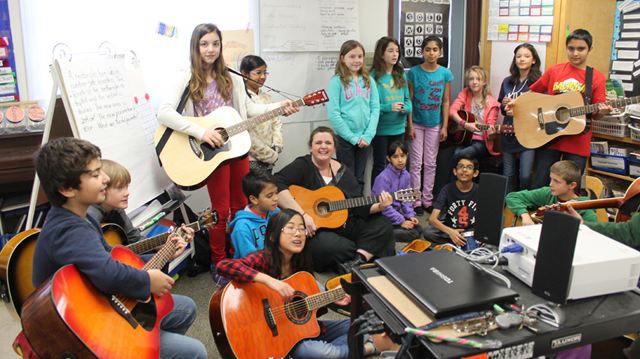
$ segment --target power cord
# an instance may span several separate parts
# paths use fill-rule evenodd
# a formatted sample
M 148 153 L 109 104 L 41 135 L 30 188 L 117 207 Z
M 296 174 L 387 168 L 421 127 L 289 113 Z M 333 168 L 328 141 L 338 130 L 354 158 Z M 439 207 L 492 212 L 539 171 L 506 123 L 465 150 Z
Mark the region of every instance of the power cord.
M 508 288 L 511 288 L 511 281 L 504 275 L 494 270 L 501 261 L 501 257 L 500 254 L 507 253 L 520 253 L 525 249 L 520 245 L 515 243 L 494 252 L 484 247 L 477 248 L 468 253 L 457 247 L 451 244 L 445 244 L 445 246 L 452 248 L 455 252 L 457 254 L 469 261 L 471 265 L 504 282 Z M 493 264 L 491 269 L 479 264 Z

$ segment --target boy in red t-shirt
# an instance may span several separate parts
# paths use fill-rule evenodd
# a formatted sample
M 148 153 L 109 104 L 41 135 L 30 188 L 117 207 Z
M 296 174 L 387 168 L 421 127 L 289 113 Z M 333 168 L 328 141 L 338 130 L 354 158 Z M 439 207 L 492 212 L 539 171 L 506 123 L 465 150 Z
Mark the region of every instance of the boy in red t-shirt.
M 584 94 L 586 87 L 586 76 L 587 58 L 592 48 L 592 35 L 585 29 L 576 29 L 566 37 L 566 49 L 568 62 L 551 66 L 529 89 L 535 92 L 551 94 L 557 94 L 572 91 L 578 91 Z M 583 172 L 590 153 L 590 145 L 592 134 L 590 129 L 587 133 L 563 136 L 536 150 L 536 156 L 537 164 L 533 187 L 538 188 L 545 186 L 548 182 L 550 166 L 560 160 L 573 160 Z M 604 103 L 606 99 L 605 92 L 605 76 L 593 68 L 591 103 L 598 103 L 598 112 L 590 116 L 593 121 L 611 112 L 612 107 Z

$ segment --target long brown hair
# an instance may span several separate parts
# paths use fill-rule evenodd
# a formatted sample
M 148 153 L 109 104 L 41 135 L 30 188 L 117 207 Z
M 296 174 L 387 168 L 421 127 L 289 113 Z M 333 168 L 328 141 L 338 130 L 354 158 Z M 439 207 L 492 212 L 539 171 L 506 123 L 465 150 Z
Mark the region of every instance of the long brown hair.
M 395 44 L 401 50 L 399 42 L 393 38 L 385 36 L 379 39 L 376 43 L 372 67 L 371 70 L 374 74 L 375 79 L 377 82 L 379 78 L 386 73 L 386 64 L 384 60 L 384 54 L 391 43 Z M 404 76 L 403 77 L 404 71 L 402 66 L 400 63 L 400 54 L 398 60 L 393 66 L 391 72 L 394 82 L 394 87 L 399 89 L 403 87 L 405 83 Z
M 194 29 L 191 37 L 190 46 L 191 78 L 189 84 L 189 91 L 191 99 L 195 101 L 201 101 L 204 97 L 207 85 L 207 71 L 203 66 L 203 62 L 201 57 L 199 43 L 202 37 L 210 33 L 215 32 L 218 36 L 221 42 L 219 55 L 212 67 L 212 74 L 217 84 L 218 91 L 225 100 L 231 99 L 232 93 L 232 81 L 224 61 L 222 43 L 222 33 L 216 25 L 209 23 L 204 23 L 196 26 Z
M 363 63 L 364 61 L 364 57 L 365 51 L 363 45 L 359 42 L 355 40 L 348 40 L 343 43 L 341 47 L 338 61 L 336 63 L 335 74 L 339 76 L 343 85 L 348 86 L 350 82 L 352 77 L 351 73 L 347 67 L 343 62 L 344 57 L 347 53 L 356 48 L 360 48 L 363 53 Z M 363 78 L 366 88 L 370 88 L 370 79 L 369 74 L 364 65 L 360 68 L 359 73 Z

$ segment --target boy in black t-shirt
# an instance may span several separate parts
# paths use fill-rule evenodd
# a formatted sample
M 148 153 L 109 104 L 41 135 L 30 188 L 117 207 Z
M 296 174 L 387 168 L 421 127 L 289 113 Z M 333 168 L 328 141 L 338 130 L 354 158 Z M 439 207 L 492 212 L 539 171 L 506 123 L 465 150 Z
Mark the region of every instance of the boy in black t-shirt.
M 479 165 L 477 160 L 470 157 L 462 156 L 458 158 L 457 164 L 453 171 L 456 181 L 448 184 L 442 188 L 433 205 L 433 210 L 429 218 L 429 224 L 424 233 L 424 237 L 429 240 L 436 243 L 452 243 L 457 246 L 464 246 L 467 242 L 463 232 L 472 231 L 475 223 L 475 214 L 477 207 L 477 195 L 479 186 L 473 181 L 479 174 Z

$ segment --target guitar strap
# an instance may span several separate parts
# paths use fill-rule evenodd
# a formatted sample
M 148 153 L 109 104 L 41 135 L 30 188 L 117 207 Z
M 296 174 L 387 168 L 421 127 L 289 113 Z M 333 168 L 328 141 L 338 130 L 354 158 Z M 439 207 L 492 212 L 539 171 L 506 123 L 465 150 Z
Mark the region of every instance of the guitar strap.
M 591 104 L 592 98 L 592 84 L 593 72 L 593 68 L 589 66 L 586 67 L 585 82 L 585 91 L 584 96 L 586 104 Z M 586 124 L 585 128 L 582 133 L 587 133 L 590 129 L 591 116 L 590 114 L 586 116 Z
M 162 166 L 162 163 L 160 159 L 160 155 L 164 148 L 171 135 L 174 130 L 168 127 L 166 128 L 157 144 L 155 148 L 158 159 L 160 166 Z M 189 96 L 189 86 L 187 85 L 184 90 L 179 103 L 176 110 L 179 114 L 183 111 Z

